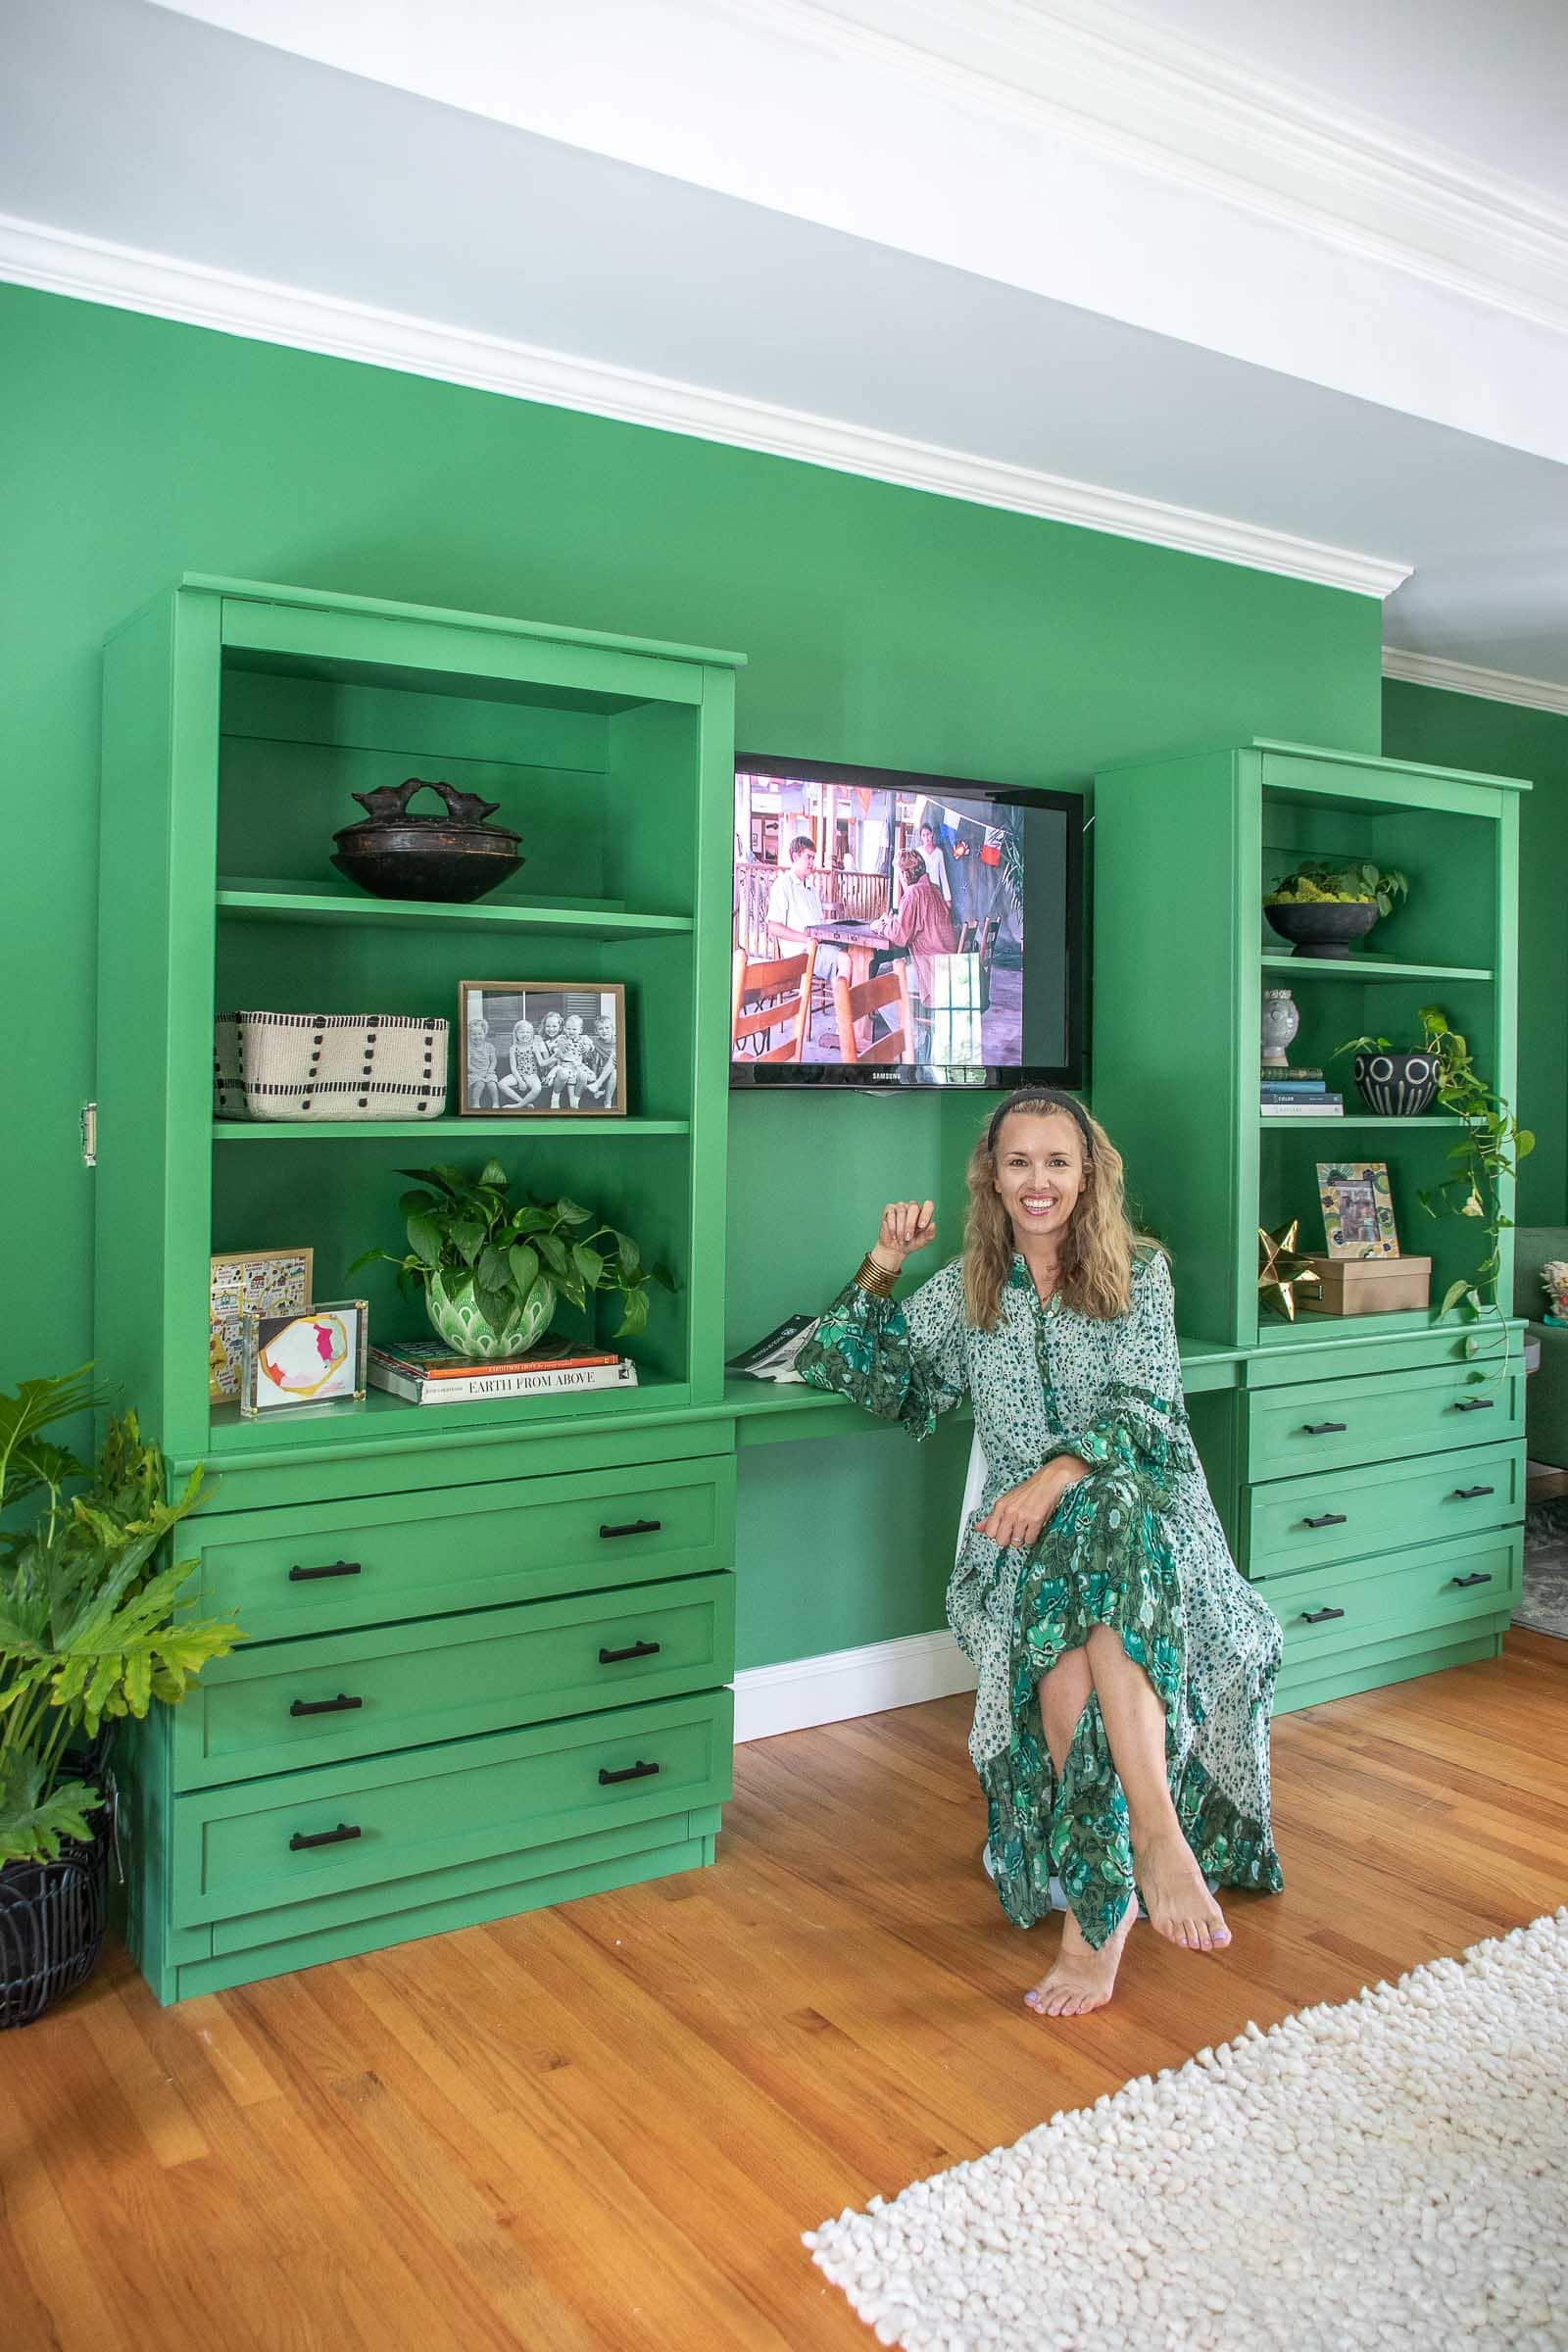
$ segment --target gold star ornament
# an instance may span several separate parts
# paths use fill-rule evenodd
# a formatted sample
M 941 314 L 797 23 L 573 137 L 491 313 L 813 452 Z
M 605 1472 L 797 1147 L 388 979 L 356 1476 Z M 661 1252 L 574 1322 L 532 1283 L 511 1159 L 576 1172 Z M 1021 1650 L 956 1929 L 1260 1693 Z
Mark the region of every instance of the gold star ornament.
M 1296 1288 L 1322 1293 L 1321 1278 L 1297 1250 L 1299 1217 L 1272 1233 L 1263 1227 L 1258 1228 L 1259 1251 L 1258 1291 L 1260 1301 L 1294 1323 L 1297 1312 Z

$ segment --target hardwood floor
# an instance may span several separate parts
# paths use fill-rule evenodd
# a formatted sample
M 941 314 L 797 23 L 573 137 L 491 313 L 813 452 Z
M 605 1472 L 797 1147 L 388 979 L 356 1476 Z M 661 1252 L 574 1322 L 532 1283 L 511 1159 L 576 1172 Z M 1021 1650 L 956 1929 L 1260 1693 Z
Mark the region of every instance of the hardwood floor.
M 1232 2035 L 1521 1924 L 1568 1899 L 1568 1643 L 1515 1631 L 1503 1658 L 1280 1719 L 1273 1732 L 1276 1831 L 1289 1886 L 1282 1897 L 1226 1896 L 1236 1942 L 1225 1956 L 1184 1955 L 1136 1927 L 1113 2007 L 1084 2020 L 1037 2019 L 1019 1997 L 1046 1967 L 1054 1931 L 1007 1927 L 978 1867 L 984 1812 L 964 1749 L 970 1702 L 956 1698 L 743 1747 L 716 1868 L 160 2010 L 118 1949 L 83 1993 L 33 2027 L 0 2036 L 0 2337 L 9 2352 L 307 2352 L 417 2344 L 422 2352 L 834 2352 L 873 2341 L 798 2242 L 818 2220 L 1016 2137 L 1037 2123 Z

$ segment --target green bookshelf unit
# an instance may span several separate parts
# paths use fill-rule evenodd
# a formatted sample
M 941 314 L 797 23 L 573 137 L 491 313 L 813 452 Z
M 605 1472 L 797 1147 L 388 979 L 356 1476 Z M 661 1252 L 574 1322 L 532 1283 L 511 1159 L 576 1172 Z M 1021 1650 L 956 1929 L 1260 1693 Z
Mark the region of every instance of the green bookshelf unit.
M 1518 781 L 1256 740 L 1247 745 L 1105 771 L 1098 778 L 1094 1105 L 1144 1183 L 1144 1212 L 1172 1250 L 1183 1325 L 1238 1355 L 1223 1454 L 1235 1467 L 1235 1542 L 1244 1572 L 1265 1586 L 1287 1633 L 1278 1703 L 1283 1710 L 1497 1652 L 1522 1579 L 1523 1373 L 1516 1322 L 1507 1322 L 1507 1361 L 1493 1322 L 1472 1360 L 1461 1325 L 1438 1312 L 1445 1290 L 1486 1254 L 1469 1219 L 1429 1217 L 1416 1196 L 1446 1175 L 1459 1124 L 1452 1116 L 1386 1117 L 1360 1111 L 1342 1043 L 1365 1032 L 1419 1046 L 1418 1007 L 1440 1003 L 1503 1097 L 1515 1086 Z M 1400 1250 L 1433 1257 L 1430 1307 L 1370 1316 L 1275 1318 L 1258 1304 L 1257 1233 L 1301 1218 L 1301 1248 L 1321 1247 L 1317 1165 L 1348 1153 L 1388 1164 Z M 1369 859 L 1407 873 L 1410 894 L 1346 960 L 1298 957 L 1265 924 L 1263 893 L 1303 857 Z M 1343 1073 L 1346 1116 L 1268 1118 L 1257 1102 L 1262 989 L 1291 985 L 1301 1019 L 1290 1059 Z M 1512 1301 L 1511 1234 L 1504 1228 L 1496 1298 Z
M 739 656 L 189 574 L 114 635 L 106 647 L 96 1348 L 181 1478 L 200 1460 L 213 1482 L 192 1533 L 203 1565 L 191 1605 L 233 1611 L 249 1637 L 189 1715 L 156 1711 L 132 1745 L 130 1940 L 163 2000 L 709 1859 L 731 1770 L 734 1470 L 722 1370 L 733 674 Z M 676 1294 L 656 1293 L 634 1391 L 418 1408 L 373 1389 L 362 1405 L 248 1419 L 207 1396 L 210 1252 L 311 1244 L 318 1298 L 366 1295 L 375 1341 L 425 1330 L 385 1267 L 347 1274 L 367 1247 L 402 1245 L 400 1168 L 495 1154 L 519 1192 L 574 1195 L 674 1270 Z M 452 1026 L 448 1115 L 430 1121 L 238 1123 L 213 1116 L 214 1012 L 233 1007 L 444 1015 Z M 625 984 L 624 1117 L 464 1117 L 457 1105 L 461 980 Z M 469 906 L 374 899 L 332 874 L 331 835 L 358 815 L 351 794 L 414 775 L 440 776 L 494 801 L 522 837 L 524 864 L 497 893 Z M 557 1327 L 605 1345 L 618 1315 L 612 1294 Z

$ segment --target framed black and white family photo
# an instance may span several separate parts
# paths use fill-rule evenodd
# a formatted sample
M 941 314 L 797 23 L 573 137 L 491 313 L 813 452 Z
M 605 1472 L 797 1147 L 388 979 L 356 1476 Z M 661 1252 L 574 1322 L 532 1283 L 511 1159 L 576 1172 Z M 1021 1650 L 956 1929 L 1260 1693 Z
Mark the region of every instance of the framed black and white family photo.
M 617 1116 L 626 1113 L 623 1056 L 625 989 L 621 984 L 557 983 L 501 980 L 461 982 L 460 1025 L 463 1039 L 460 1112 L 468 1116 Z

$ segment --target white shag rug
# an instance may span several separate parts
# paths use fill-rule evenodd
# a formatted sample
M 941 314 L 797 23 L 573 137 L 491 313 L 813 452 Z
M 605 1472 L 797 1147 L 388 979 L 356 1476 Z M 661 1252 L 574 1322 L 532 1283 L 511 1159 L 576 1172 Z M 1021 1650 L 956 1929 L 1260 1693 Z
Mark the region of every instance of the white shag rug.
M 1527 1927 L 1418 1968 L 1345 2004 L 1310 2007 L 1264 2032 L 1251 2022 L 1238 2039 L 1034 2129 L 1021 2139 L 805 2233 L 815 2262 L 884 2343 L 918 2352 L 1354 2352 L 1390 2346 L 1404 2352 L 1565 2352 L 1568 2334 L 1568 1906 Z

